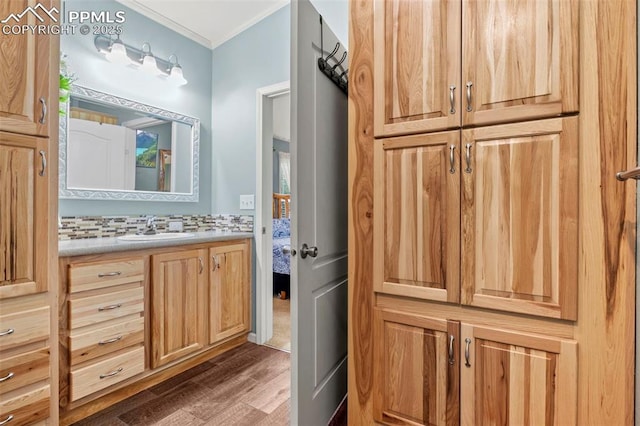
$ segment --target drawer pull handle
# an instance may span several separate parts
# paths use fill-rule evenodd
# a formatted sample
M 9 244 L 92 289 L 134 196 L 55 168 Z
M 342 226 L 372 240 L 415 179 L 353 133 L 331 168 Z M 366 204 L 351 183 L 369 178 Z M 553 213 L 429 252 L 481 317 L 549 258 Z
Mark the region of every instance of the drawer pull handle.
M 0 422 L 0 426 L 4 425 L 8 423 L 12 420 L 13 420 L 14 416 L 13 415 L 9 415 L 6 419 Z
M 102 379 L 115 376 L 116 375 L 123 371 L 123 367 L 118 368 L 118 369 L 105 374 L 102 374 L 99 376 L 101 380 Z
M 14 333 L 15 330 L 11 328 L 8 329 L 4 331 L 0 332 L 0 336 L 10 335 Z
M 99 278 L 108 277 L 118 276 L 122 274 L 121 273 L 120 271 L 115 271 L 117 272 L 99 273 L 98 276 Z
M 121 335 L 114 338 L 109 339 L 107 340 L 101 341 L 97 344 L 101 345 L 104 345 L 117 342 L 119 341 L 124 337 Z
M 103 311 L 116 309 L 121 307 L 123 305 L 119 304 L 113 304 L 115 305 L 111 305 L 103 307 L 99 307 L 98 310 L 99 311 Z
M 4 382 L 14 377 L 14 373 L 13 372 L 9 372 L 7 375 L 1 378 L 0 379 L 0 383 Z
M 449 357 L 448 361 L 450 365 L 454 365 L 455 364 L 454 345 L 455 338 L 452 334 L 449 337 L 449 354 L 448 352 Z
M 472 342 L 470 338 L 466 338 L 465 341 L 465 365 L 467 368 L 471 367 L 470 360 L 470 346 L 471 342 Z

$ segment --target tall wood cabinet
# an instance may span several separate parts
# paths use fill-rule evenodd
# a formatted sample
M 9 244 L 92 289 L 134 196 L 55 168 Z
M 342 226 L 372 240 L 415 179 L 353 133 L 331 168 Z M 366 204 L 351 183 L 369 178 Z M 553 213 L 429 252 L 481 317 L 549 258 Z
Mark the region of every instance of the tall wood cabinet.
M 31 424 L 51 418 L 48 423 L 57 423 L 57 398 L 50 398 L 57 393 L 57 336 L 55 300 L 56 265 L 57 247 L 57 160 L 59 42 L 57 37 L 26 32 L 22 35 L 1 33 L 0 39 L 0 424 Z M 30 6 L 54 11 L 54 17 L 60 7 L 59 1 L 10 0 L 0 3 L 0 18 L 4 19 L 12 14 L 20 14 Z M 55 24 L 50 18 L 36 22 L 35 14 L 27 13 L 22 18 L 22 24 Z
M 634 186 L 615 182 L 615 172 L 635 165 L 636 106 L 635 42 L 624 35 L 637 31 L 635 3 L 624 0 L 568 1 L 377 0 L 350 4 L 350 243 L 349 424 L 477 425 L 484 424 L 600 424 L 608 415 L 627 425 L 633 414 L 632 386 L 633 340 Z

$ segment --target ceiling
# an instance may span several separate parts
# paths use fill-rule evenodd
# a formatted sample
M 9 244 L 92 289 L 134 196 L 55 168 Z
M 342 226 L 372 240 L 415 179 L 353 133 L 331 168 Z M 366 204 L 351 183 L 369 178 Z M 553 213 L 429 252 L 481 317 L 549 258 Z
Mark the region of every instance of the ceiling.
M 214 48 L 228 40 L 262 19 L 289 3 L 290 0 L 149 0 L 117 0 L 122 4 L 210 48 Z

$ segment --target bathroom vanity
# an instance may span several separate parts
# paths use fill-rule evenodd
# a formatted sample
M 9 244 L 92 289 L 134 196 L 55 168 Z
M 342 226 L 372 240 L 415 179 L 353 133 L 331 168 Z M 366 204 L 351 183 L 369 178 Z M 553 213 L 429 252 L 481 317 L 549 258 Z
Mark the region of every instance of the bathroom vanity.
M 60 385 L 60 424 L 70 424 L 173 376 L 245 342 L 250 329 L 251 233 L 237 232 L 199 232 L 190 237 L 178 239 L 158 239 L 154 241 L 127 241 L 116 238 L 64 241 L 60 243 L 59 277 Z

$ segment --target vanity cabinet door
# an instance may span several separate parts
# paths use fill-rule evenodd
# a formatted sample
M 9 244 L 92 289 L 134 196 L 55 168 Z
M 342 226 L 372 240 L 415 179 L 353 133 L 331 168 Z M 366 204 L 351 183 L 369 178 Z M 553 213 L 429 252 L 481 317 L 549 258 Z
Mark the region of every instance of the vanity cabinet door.
M 209 259 L 211 263 L 211 269 L 209 281 L 209 343 L 212 344 L 242 332 L 248 331 L 250 327 L 250 301 L 249 242 L 245 241 L 241 243 L 214 247 L 209 250 Z
M 204 302 L 206 297 L 206 250 L 184 250 L 152 256 L 152 295 L 151 306 L 152 316 L 151 357 L 152 369 L 192 353 L 200 351 L 203 347 L 205 324 Z
M 47 291 L 47 274 L 48 266 L 47 247 L 49 195 L 48 190 L 48 173 L 44 159 L 48 151 L 48 139 L 32 137 L 0 132 L 0 263 L 0 298 L 13 297 Z
M 24 34 L 6 34 L 0 31 L 0 130 L 25 134 L 45 136 L 49 134 L 49 120 L 57 114 L 57 99 L 50 99 L 49 90 L 50 57 L 52 37 L 43 34 L 35 35 L 28 31 Z M 27 25 L 40 25 L 57 24 L 50 17 L 59 20 L 59 5 L 56 0 L 56 9 L 52 9 L 54 2 L 50 0 L 7 0 L 0 2 L 0 19 L 8 18 L 7 27 Z M 21 18 L 17 17 L 30 7 L 37 12 L 24 14 Z M 38 20 L 36 13 L 44 20 Z M 13 13 L 17 20 L 10 18 Z M 57 126 L 52 126 L 57 132 Z M 50 70 L 57 73 L 57 70 Z

